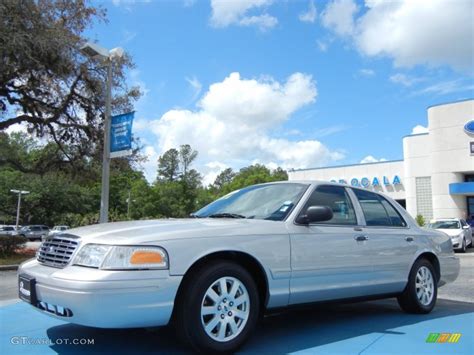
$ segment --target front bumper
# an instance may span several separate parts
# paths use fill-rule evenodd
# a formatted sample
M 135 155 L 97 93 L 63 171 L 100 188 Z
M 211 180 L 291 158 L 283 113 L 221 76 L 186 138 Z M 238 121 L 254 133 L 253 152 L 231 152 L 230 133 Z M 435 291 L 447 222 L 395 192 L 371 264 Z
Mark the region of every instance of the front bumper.
M 42 310 L 36 304 L 35 308 L 48 315 L 69 322 L 87 326 L 103 328 L 125 328 L 159 326 L 168 324 L 171 317 L 175 298 L 182 276 L 170 276 L 168 270 L 119 271 L 109 271 L 77 266 L 68 266 L 63 269 L 59 269 L 42 265 L 35 260 L 31 260 L 21 265 L 18 274 L 26 274 L 36 279 L 36 293 L 38 301 L 63 308 L 69 309 L 73 315 L 69 317 L 64 317 Z
M 451 237 L 451 241 L 453 245 L 453 250 L 461 250 L 462 248 L 462 243 L 463 239 L 462 236 L 459 236 L 455 237 Z

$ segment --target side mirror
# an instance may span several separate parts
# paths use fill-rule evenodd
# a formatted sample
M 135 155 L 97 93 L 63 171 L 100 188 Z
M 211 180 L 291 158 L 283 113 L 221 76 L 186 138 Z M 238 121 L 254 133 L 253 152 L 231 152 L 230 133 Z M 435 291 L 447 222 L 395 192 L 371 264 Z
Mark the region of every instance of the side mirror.
M 309 206 L 303 214 L 299 215 L 296 219 L 296 223 L 301 224 L 306 224 L 319 222 L 330 221 L 333 217 L 333 213 L 332 209 L 326 206 Z
M 470 228 L 470 227 L 468 224 L 467 226 L 463 226 L 463 229 L 467 229 L 466 230 Z

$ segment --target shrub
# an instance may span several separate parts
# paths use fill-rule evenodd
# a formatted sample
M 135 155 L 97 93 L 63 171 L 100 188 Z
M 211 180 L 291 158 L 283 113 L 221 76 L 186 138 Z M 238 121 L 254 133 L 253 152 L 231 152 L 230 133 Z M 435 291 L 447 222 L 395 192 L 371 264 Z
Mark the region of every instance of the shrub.
M 27 238 L 20 236 L 0 236 L 0 257 L 5 257 L 13 255 L 16 251 L 24 248 L 27 241 Z
M 422 215 L 418 214 L 416 217 L 416 221 L 419 226 L 421 227 L 425 226 L 425 223 L 426 225 L 425 219 Z

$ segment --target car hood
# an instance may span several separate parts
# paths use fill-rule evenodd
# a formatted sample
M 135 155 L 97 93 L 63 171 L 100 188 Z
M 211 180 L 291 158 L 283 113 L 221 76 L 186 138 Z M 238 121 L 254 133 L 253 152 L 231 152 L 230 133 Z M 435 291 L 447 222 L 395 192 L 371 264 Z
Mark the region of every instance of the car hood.
M 71 229 L 61 234 L 80 236 L 83 242 L 89 242 L 111 244 L 145 243 L 175 239 L 197 238 L 220 237 L 243 235 L 276 234 L 287 234 L 284 222 L 263 220 L 249 219 L 208 218 L 198 219 L 190 218 L 188 219 L 171 219 L 149 220 L 119 222 L 100 224 Z
M 453 237 L 459 236 L 462 232 L 462 230 L 458 229 L 436 229 L 439 231 L 446 233 L 448 236 Z

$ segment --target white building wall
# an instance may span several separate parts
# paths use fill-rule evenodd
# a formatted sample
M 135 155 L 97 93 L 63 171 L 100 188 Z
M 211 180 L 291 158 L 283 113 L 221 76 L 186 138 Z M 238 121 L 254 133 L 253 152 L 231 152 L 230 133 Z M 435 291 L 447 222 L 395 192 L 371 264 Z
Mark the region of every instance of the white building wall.
M 431 143 L 431 149 L 433 200 L 433 210 L 435 218 L 453 217 L 466 218 L 467 209 L 466 196 L 457 196 L 449 194 L 449 183 L 464 182 L 464 174 L 474 173 L 474 157 L 470 153 L 469 144 L 474 138 L 468 134 L 463 129 L 464 125 L 470 120 L 474 119 L 474 100 L 447 104 L 432 107 L 428 109 L 429 135 Z
M 431 177 L 431 161 L 429 136 L 427 132 L 426 134 L 413 135 L 404 137 L 403 141 L 404 161 L 404 173 L 405 175 L 404 182 L 406 194 L 406 209 L 412 216 L 416 216 L 418 214 L 418 210 L 416 194 L 416 177 Z
M 349 185 L 352 178 L 360 179 L 365 176 L 372 181 L 373 177 L 378 177 L 382 183 L 383 175 L 392 179 L 397 174 L 401 180 L 401 185 L 393 185 L 376 187 L 370 186 L 368 188 L 385 193 L 395 199 L 405 199 L 408 212 L 415 217 L 418 213 L 416 182 L 418 178 L 429 178 L 431 182 L 431 209 L 430 214 L 435 218 L 467 218 L 467 208 L 466 195 L 450 195 L 449 190 L 449 184 L 464 182 L 465 175 L 474 175 L 474 157 L 470 151 L 470 142 L 474 142 L 474 134 L 470 134 L 464 131 L 464 127 L 470 120 L 474 120 L 474 100 L 444 104 L 428 108 L 428 134 L 406 136 L 403 140 L 404 161 L 383 162 L 291 171 L 288 172 L 289 180 L 324 180 L 328 181 L 344 179 Z M 419 195 L 418 201 L 424 204 L 423 209 L 427 206 L 425 196 Z M 421 179 L 422 185 L 426 191 L 426 179 Z

